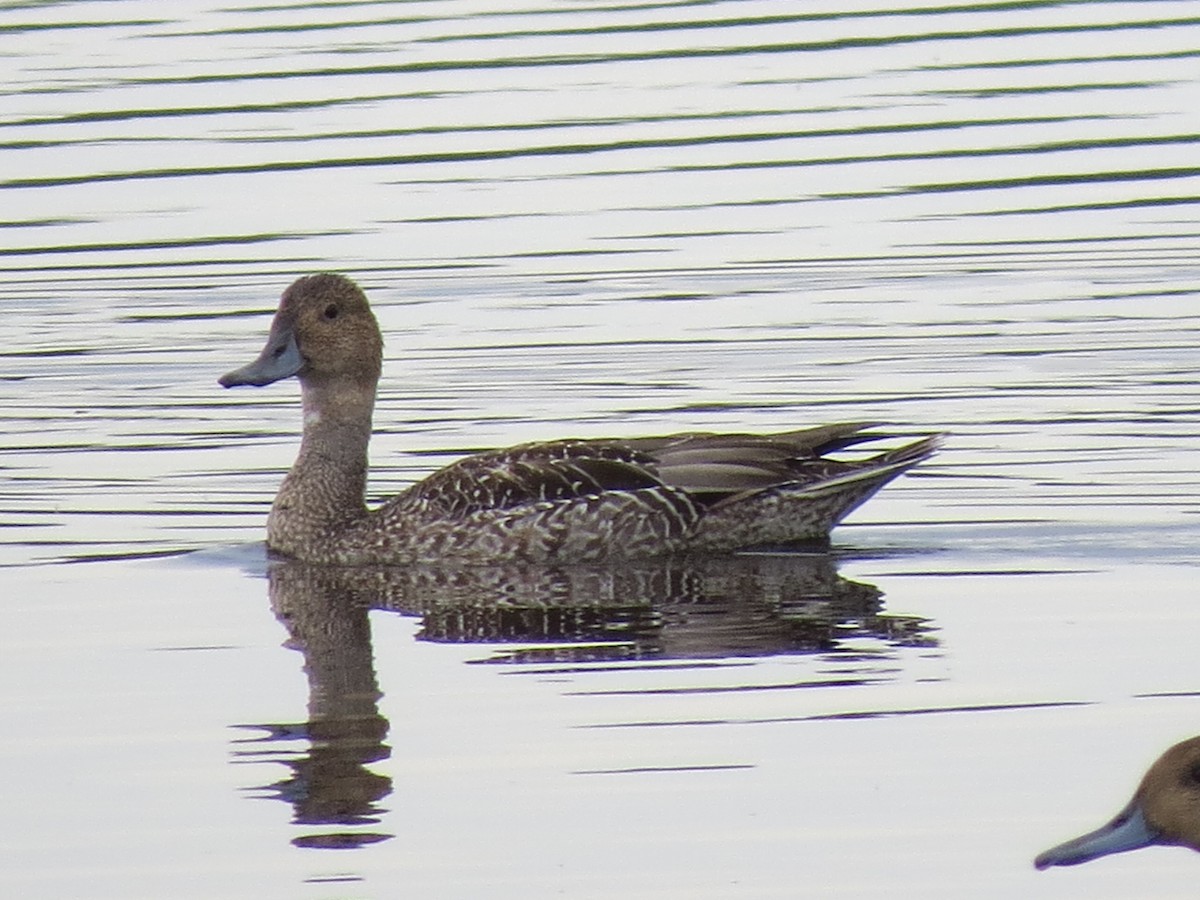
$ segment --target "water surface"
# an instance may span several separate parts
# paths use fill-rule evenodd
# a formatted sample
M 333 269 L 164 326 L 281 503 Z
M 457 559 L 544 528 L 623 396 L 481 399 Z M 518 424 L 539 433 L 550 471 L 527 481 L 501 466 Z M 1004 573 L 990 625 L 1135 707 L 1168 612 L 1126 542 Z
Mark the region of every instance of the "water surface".
M 125 0 L 2 8 L 0 228 L 0 667 L 6 888 L 19 897 L 835 897 L 1193 897 L 1195 859 L 1163 848 L 1038 875 L 1033 855 L 1107 817 L 1166 745 L 1196 733 L 1197 389 L 1197 18 L 1187 2 L 984 3 L 909 7 L 773 2 L 604 4 L 155 4 Z M 267 565 L 260 545 L 267 508 L 298 443 L 297 387 L 222 392 L 214 378 L 258 353 L 278 294 L 298 273 L 343 270 L 368 288 L 387 338 L 369 493 L 379 499 L 468 450 L 540 438 L 790 427 L 839 420 L 882 421 L 901 434 L 949 431 L 944 452 L 879 495 L 835 533 L 831 555 L 771 555 L 609 572 L 345 573 Z

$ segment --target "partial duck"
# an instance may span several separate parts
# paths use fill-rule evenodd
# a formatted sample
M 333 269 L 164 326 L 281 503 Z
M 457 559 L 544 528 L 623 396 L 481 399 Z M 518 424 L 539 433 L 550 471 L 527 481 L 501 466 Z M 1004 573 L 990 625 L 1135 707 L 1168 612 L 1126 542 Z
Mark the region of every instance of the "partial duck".
M 365 505 L 367 450 L 382 359 L 382 335 L 363 291 L 350 279 L 333 273 L 302 277 L 285 290 L 260 357 L 220 378 L 222 386 L 265 385 L 293 375 L 301 382 L 304 427 L 299 455 L 282 484 L 267 521 L 267 544 L 275 552 L 312 562 L 348 565 L 435 562 L 487 563 L 520 561 L 567 563 L 643 558 L 694 551 L 717 552 L 826 539 L 835 525 L 889 481 L 933 454 L 939 436 L 930 436 L 863 461 L 840 462 L 824 455 L 872 438 L 865 423 L 838 424 L 766 435 L 692 433 L 656 438 L 571 440 L 531 443 L 471 455 L 440 470 L 371 511 Z
M 1098 857 L 1154 845 L 1181 845 L 1200 851 L 1200 735 L 1179 743 L 1167 750 L 1148 770 L 1130 803 L 1108 823 L 1096 830 L 1046 851 L 1035 859 L 1035 868 L 1076 865 Z

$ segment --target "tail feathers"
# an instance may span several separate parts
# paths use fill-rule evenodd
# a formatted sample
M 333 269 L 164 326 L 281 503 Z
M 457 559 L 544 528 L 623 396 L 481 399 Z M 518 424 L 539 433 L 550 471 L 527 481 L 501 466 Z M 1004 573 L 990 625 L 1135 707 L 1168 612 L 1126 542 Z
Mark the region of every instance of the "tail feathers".
M 946 436 L 942 434 L 931 434 L 927 437 L 872 457 L 858 465 L 867 476 L 872 472 L 902 472 L 906 469 L 926 460 L 940 450 Z
M 857 463 L 846 464 L 846 468 L 816 481 L 782 483 L 725 498 L 708 509 L 703 523 L 700 544 L 716 549 L 744 549 L 748 547 L 827 539 L 832 528 L 886 484 L 933 454 L 941 444 L 942 435 L 934 435 Z
M 867 461 L 866 465 L 889 465 L 897 463 L 907 463 L 914 465 L 932 456 L 942 445 L 945 438 L 945 434 L 935 434 L 915 442 L 881 454 Z
M 854 493 L 855 487 L 871 486 L 869 491 L 839 514 L 835 523 L 888 482 L 931 456 L 941 446 L 943 435 L 938 434 L 878 455 L 863 462 L 846 472 L 818 482 L 792 488 L 784 484 L 778 488 L 800 496 L 820 496 L 832 493 L 845 492 Z
M 876 489 L 934 454 L 943 443 L 944 435 L 936 434 L 880 454 L 859 463 L 849 464 L 846 470 L 814 482 L 777 483 L 759 491 L 747 491 L 724 499 L 716 506 L 723 506 L 742 502 L 755 493 L 772 492 L 785 492 L 792 496 L 820 496 L 831 493 L 850 490 L 856 485 L 875 484 Z

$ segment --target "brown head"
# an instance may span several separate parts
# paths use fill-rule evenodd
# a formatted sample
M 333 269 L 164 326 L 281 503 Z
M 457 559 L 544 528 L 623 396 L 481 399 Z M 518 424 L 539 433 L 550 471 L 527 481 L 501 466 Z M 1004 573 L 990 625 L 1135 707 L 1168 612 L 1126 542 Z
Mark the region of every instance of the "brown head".
M 218 382 L 226 387 L 241 385 L 263 386 L 293 375 L 297 375 L 306 387 L 324 388 L 342 386 L 360 391 L 369 387 L 372 395 L 380 374 L 382 359 L 382 337 L 365 295 L 353 281 L 341 275 L 325 273 L 300 278 L 287 288 L 271 326 L 266 346 L 255 361 L 221 377 Z
M 364 496 L 373 406 L 381 368 L 382 337 L 364 294 L 350 279 L 334 274 L 317 274 L 298 279 L 285 291 L 271 327 L 265 348 L 255 361 L 218 379 L 223 386 L 266 385 L 295 374 L 301 382 L 304 413 L 304 429 L 299 454 L 276 496 L 267 525 L 267 543 L 274 550 L 305 559 L 315 559 L 336 540 L 338 530 L 366 515 Z
M 1194 737 L 1169 748 L 1148 770 L 1130 803 L 1109 823 L 1094 831 L 1044 852 L 1034 862 L 1039 869 L 1057 865 L 1074 865 L 1101 856 L 1156 844 L 1181 845 L 1200 851 L 1200 737 Z

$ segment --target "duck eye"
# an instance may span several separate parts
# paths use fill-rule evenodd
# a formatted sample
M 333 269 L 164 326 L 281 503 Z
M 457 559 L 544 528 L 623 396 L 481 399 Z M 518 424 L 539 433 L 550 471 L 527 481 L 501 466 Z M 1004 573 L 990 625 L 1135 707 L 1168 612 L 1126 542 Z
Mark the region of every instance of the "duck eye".
M 324 318 L 327 320 L 331 320 L 336 319 L 339 313 L 338 307 L 334 304 L 329 304 L 323 311 Z
M 1191 786 L 1200 785 L 1200 762 L 1194 762 L 1184 772 L 1184 783 Z

